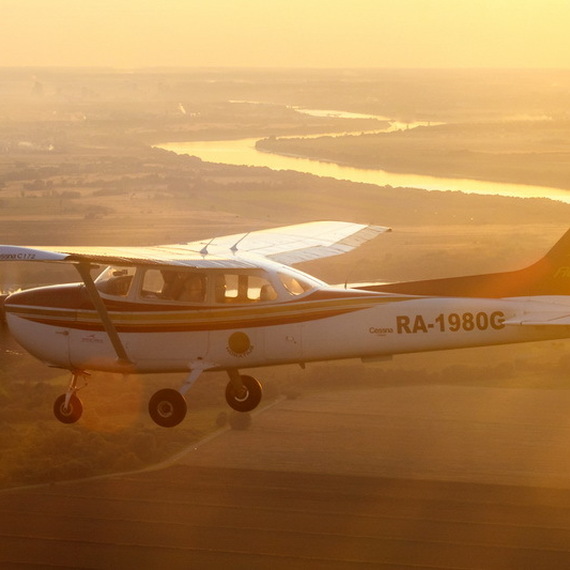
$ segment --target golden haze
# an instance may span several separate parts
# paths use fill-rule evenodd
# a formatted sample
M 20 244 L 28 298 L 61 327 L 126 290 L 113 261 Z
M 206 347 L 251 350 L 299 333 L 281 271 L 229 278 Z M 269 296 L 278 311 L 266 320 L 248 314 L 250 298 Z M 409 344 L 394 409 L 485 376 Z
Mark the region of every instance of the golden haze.
M 278 0 L 162 0 L 137 0 L 85 0 L 78 2 L 67 0 L 3 0 L 0 42 L 0 66 L 106 66 L 124 68 L 156 66 L 195 67 L 412 67 L 489 67 L 570 68 L 567 30 L 570 19 L 570 4 L 564 0 L 483 0 L 476 2 L 461 0 Z

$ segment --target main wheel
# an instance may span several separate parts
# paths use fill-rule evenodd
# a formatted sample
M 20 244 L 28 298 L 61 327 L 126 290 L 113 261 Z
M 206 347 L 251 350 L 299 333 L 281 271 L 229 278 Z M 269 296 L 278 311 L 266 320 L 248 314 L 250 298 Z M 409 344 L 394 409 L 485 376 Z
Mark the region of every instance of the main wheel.
M 158 391 L 150 398 L 148 409 L 151 417 L 155 423 L 163 427 L 173 427 L 179 424 L 185 418 L 187 411 L 187 406 L 184 398 L 181 393 L 176 390 L 167 388 Z
M 71 397 L 67 406 L 65 405 L 66 395 L 65 393 L 56 399 L 53 408 L 54 414 L 59 421 L 66 424 L 71 424 L 77 422 L 80 418 L 83 412 L 83 406 L 81 401 L 74 393 Z
M 237 391 L 234 384 L 230 381 L 227 386 L 226 391 L 226 398 L 228 405 L 238 412 L 249 412 L 256 408 L 260 402 L 262 397 L 262 386 L 260 382 L 252 376 L 242 375 L 241 378 L 245 390 L 240 395 Z

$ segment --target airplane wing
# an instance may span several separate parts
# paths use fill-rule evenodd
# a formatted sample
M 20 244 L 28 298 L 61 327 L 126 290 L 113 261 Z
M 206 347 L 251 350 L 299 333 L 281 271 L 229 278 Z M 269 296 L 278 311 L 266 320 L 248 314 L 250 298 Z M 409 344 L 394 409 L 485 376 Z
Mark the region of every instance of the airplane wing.
M 344 222 L 325 221 L 314 222 L 251 232 L 246 234 L 236 234 L 215 239 L 210 242 L 203 241 L 199 242 L 202 246 L 215 251 L 219 248 L 262 256 L 287 265 L 340 254 L 350 251 L 358 246 L 384 232 L 390 231 L 390 228 Z
M 224 268 L 256 267 L 255 256 L 262 256 L 287 265 L 348 252 L 381 233 L 391 230 L 389 228 L 351 223 L 330 221 L 308 223 L 232 235 L 186 243 L 145 247 L 27 247 L 0 245 L 0 261 L 40 261 L 77 263 L 82 261 L 112 265 L 135 264 Z

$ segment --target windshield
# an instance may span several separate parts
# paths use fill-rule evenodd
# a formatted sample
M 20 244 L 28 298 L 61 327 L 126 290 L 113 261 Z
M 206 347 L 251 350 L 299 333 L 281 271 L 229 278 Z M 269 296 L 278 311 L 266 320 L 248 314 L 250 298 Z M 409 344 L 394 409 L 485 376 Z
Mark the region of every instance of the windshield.
M 122 267 L 112 266 L 107 268 L 99 275 L 95 281 L 95 285 L 100 292 L 109 295 L 124 297 L 126 297 L 129 293 L 135 272 L 135 267 Z
M 292 295 L 299 295 L 313 289 L 315 285 L 297 276 L 289 275 L 290 274 L 279 273 L 278 275 L 281 282 L 284 288 Z

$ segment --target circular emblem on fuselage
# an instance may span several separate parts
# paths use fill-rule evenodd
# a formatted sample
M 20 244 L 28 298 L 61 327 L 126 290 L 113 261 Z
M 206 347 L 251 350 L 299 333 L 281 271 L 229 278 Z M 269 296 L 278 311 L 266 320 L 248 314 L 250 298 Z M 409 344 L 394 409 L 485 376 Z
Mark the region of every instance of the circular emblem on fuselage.
M 235 356 L 240 357 L 246 356 L 252 352 L 253 348 L 250 339 L 246 333 L 240 332 L 236 332 L 231 334 L 228 341 L 228 350 L 231 354 Z

